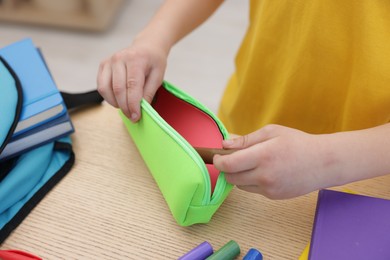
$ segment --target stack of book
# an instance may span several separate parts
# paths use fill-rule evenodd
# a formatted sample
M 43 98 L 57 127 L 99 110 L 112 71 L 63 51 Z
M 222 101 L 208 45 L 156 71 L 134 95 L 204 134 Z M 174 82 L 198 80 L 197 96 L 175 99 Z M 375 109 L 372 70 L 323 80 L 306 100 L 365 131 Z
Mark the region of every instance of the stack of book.
M 72 133 L 74 129 L 61 95 L 51 75 L 40 51 L 33 43 L 31 39 L 24 39 L 0 49 L 0 55 L 9 65 L 18 77 L 21 84 L 23 100 L 21 114 L 15 130 L 10 140 L 0 155 L 0 162 L 12 157 L 19 155 L 26 151 Z M 1 94 L 1 85 L 0 87 L 0 96 Z

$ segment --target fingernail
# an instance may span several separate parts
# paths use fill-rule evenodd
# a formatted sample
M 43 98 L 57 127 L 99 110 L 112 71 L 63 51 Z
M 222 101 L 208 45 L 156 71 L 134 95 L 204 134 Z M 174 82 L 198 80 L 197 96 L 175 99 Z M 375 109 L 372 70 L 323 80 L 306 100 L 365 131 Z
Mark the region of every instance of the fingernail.
M 132 113 L 131 116 L 131 120 L 134 121 L 137 119 L 137 114 L 136 113 Z

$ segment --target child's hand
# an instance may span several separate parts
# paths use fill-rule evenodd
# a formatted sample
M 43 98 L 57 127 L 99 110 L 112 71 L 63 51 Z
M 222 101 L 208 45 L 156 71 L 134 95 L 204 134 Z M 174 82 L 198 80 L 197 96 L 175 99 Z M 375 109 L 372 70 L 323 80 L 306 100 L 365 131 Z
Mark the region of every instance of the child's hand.
M 241 149 L 229 155 L 216 155 L 213 162 L 216 168 L 224 172 L 228 182 L 238 186 L 241 189 L 251 192 L 259 193 L 267 197 L 274 199 L 284 199 L 299 196 L 323 187 L 331 185 L 334 183 L 328 183 L 330 175 L 326 178 L 326 173 L 330 171 L 337 172 L 338 165 L 336 161 L 332 161 L 327 153 L 327 140 L 326 135 L 311 135 L 294 129 L 276 125 L 269 125 L 248 135 L 235 138 L 223 142 L 224 148 L 229 149 Z
M 109 58 L 101 62 L 99 69 L 97 80 L 98 88 L 99 92 L 109 104 L 115 107 L 119 107 L 128 118 L 135 122 L 139 120 L 140 116 L 140 102 L 143 97 L 150 103 L 162 82 L 166 66 L 168 51 L 149 39 L 149 40 L 138 39 L 130 46 L 116 53 Z

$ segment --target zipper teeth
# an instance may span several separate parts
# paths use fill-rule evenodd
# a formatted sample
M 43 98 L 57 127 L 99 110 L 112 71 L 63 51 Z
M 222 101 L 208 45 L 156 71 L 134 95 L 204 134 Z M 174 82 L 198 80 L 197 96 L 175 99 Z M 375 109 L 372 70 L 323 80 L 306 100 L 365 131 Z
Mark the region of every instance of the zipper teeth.
M 211 194 L 210 200 L 210 204 L 212 204 L 219 200 L 219 199 L 224 192 L 225 187 L 226 189 L 227 182 L 226 184 L 226 180 L 224 177 L 220 177 L 223 172 L 220 172 L 220 174 L 217 180 L 216 186 L 214 188 L 214 192 L 215 193 Z M 185 100 L 181 99 L 186 102 L 195 108 L 199 110 L 209 116 L 215 123 L 217 127 L 223 138 L 224 139 L 225 137 L 222 130 L 217 126 L 219 126 L 212 114 L 211 114 L 207 111 L 202 110 L 201 108 L 197 106 L 193 103 L 188 100 Z M 195 153 L 197 153 L 193 147 L 191 145 L 192 151 L 193 149 Z M 204 164 L 202 160 L 201 159 L 201 163 Z M 208 174 L 208 179 L 210 179 L 210 177 Z
M 196 164 L 202 169 L 203 176 L 206 186 L 206 191 L 203 197 L 202 201 L 202 205 L 208 205 L 211 200 L 211 187 L 210 179 L 207 168 L 200 157 L 192 146 L 181 136 L 169 125 L 160 117 L 157 112 L 153 110 L 149 104 L 146 101 L 142 100 L 141 104 L 143 108 L 147 111 L 153 120 L 158 121 L 165 132 L 170 136 L 178 143 L 182 145 L 185 149 L 185 150 L 191 157 L 195 159 Z
M 202 112 L 208 115 L 215 123 L 223 138 L 224 139 L 228 137 L 228 133 L 222 130 L 221 122 L 218 121 L 213 114 L 208 108 L 203 106 L 200 102 L 194 102 L 192 97 L 186 93 L 178 89 L 166 82 L 164 82 L 164 88 L 169 92 L 183 101 L 191 105 Z M 224 192 L 227 185 L 226 178 L 218 178 L 217 183 L 214 189 L 214 193 L 210 195 L 211 191 L 211 187 L 210 178 L 207 168 L 206 167 L 207 177 L 207 183 L 210 183 L 207 193 L 210 194 L 207 199 L 209 200 L 210 204 L 212 204 L 218 201 Z M 204 162 L 201 159 L 197 153 L 191 145 L 190 147 L 191 151 L 196 154 L 196 157 L 200 159 L 203 166 L 205 166 Z M 221 171 L 220 174 L 224 174 Z
M 227 184 L 225 178 L 220 177 L 222 173 L 223 175 L 224 173 L 222 172 L 221 171 L 217 181 L 217 184 L 214 189 L 214 194 L 213 192 L 212 197 L 210 203 L 211 204 L 212 204 L 216 202 L 220 199 L 221 195 L 223 194 Z

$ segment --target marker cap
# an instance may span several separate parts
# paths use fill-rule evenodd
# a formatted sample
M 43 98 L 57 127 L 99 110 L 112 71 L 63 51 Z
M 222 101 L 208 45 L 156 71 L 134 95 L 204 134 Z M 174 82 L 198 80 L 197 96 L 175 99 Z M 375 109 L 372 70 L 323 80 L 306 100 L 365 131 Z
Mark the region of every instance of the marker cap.
M 262 260 L 263 258 L 263 257 L 261 253 L 261 252 L 254 248 L 251 248 L 244 257 L 243 260 Z
M 211 244 L 206 241 L 205 241 L 190 251 L 185 254 L 186 255 L 181 256 L 178 260 L 203 260 L 212 254 L 213 254 L 213 249 L 211 245 Z
M 205 259 L 210 260 L 220 260 L 218 259 L 225 260 L 232 260 L 236 258 L 240 253 L 240 248 L 238 244 L 233 240 L 231 240 L 221 248 L 213 254 L 207 258 Z

